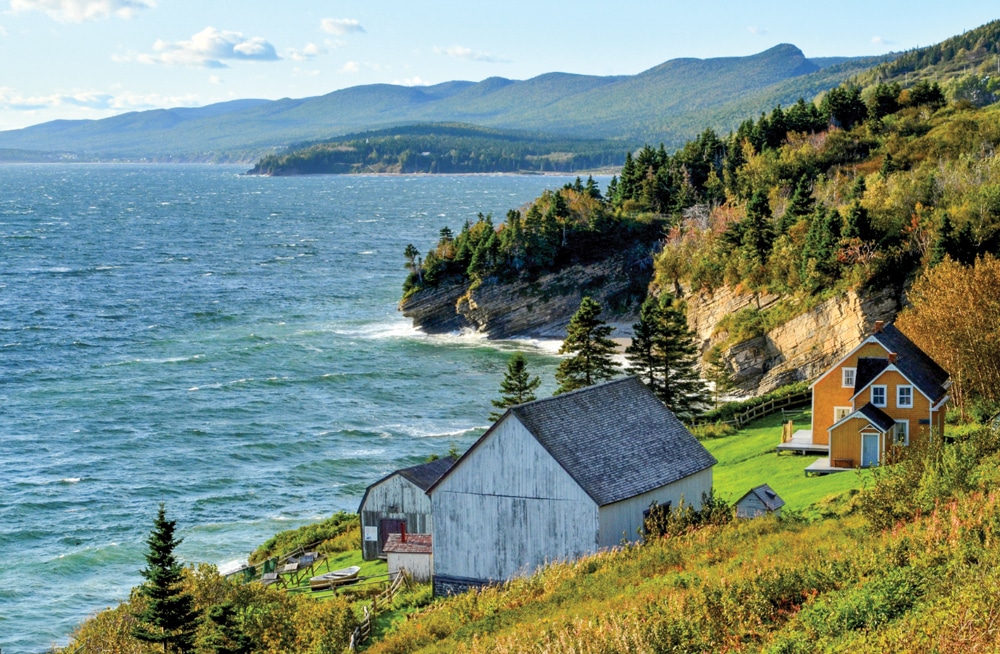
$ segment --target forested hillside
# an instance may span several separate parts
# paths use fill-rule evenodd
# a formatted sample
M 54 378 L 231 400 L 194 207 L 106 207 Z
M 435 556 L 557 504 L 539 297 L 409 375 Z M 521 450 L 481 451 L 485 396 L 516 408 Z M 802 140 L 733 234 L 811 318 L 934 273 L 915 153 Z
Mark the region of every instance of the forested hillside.
M 571 172 L 621 166 L 627 150 L 621 143 L 591 139 L 556 138 L 533 134 L 506 131 L 460 124 L 425 124 L 361 133 L 293 150 L 287 154 L 265 156 L 249 173 L 275 176 L 305 174 L 382 173 L 453 173 Z
M 969 267 L 981 256 L 1000 253 L 1000 167 L 995 151 L 1000 142 L 1000 107 L 989 105 L 987 95 L 971 101 L 958 78 L 944 85 L 923 79 L 905 88 L 897 82 L 874 82 L 868 86 L 844 85 L 828 90 L 818 104 L 802 101 L 746 121 L 725 137 L 709 129 L 674 152 L 648 146 L 628 156 L 620 175 L 603 191 L 578 182 L 542 195 L 528 206 L 511 211 L 497 228 L 487 215 L 454 235 L 447 230 L 421 260 L 409 256 L 405 295 L 443 284 L 494 285 L 593 260 L 644 242 L 656 256 L 652 292 L 683 296 L 686 290 L 710 290 L 722 287 L 779 298 L 764 309 L 752 305 L 728 317 L 716 327 L 724 336 L 719 348 L 757 337 L 828 298 L 853 290 L 894 288 L 901 295 L 914 279 L 947 259 Z M 996 49 L 995 24 L 962 38 L 987 52 Z M 931 56 L 919 51 L 906 56 L 916 60 Z

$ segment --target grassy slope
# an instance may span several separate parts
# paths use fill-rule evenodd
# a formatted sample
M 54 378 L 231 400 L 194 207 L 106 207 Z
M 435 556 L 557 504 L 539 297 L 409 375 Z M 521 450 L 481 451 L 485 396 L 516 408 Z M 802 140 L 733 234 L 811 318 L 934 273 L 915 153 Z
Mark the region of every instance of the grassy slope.
M 786 501 L 786 509 L 812 514 L 816 513 L 815 504 L 831 496 L 859 487 L 866 473 L 850 472 L 807 478 L 803 470 L 818 457 L 789 454 L 776 455 L 774 449 L 781 437 L 781 414 L 775 414 L 755 422 L 735 435 L 704 441 L 705 446 L 719 461 L 713 472 L 716 496 L 732 503 L 753 487 L 767 483 Z M 795 423 L 795 429 L 808 429 L 810 425 L 807 413 Z
M 1000 496 L 992 491 L 998 462 L 988 461 L 974 491 L 889 532 L 874 532 L 860 515 L 811 521 L 767 518 L 702 529 L 686 535 L 553 566 L 535 577 L 438 602 L 421 615 L 396 623 L 382 640 L 367 650 L 377 654 L 412 652 L 601 652 L 784 652 L 843 651 L 857 652 L 1000 651 L 1000 634 L 995 625 L 1000 607 Z M 773 447 L 779 419 L 769 418 L 736 435 L 708 443 L 720 461 L 717 477 L 722 485 L 749 486 L 759 473 L 774 481 L 785 475 L 767 473 L 765 448 Z M 787 457 L 787 495 L 793 508 L 860 478 L 852 473 L 807 479 L 800 473 L 809 457 Z M 740 469 L 749 462 L 757 463 L 758 473 Z

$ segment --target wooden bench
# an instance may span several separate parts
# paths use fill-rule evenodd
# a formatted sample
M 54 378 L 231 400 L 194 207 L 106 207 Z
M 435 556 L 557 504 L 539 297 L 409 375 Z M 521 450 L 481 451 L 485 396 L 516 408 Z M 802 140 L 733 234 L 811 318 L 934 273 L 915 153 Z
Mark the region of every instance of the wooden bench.
M 853 468 L 853 459 L 831 459 L 831 467 L 842 468 Z

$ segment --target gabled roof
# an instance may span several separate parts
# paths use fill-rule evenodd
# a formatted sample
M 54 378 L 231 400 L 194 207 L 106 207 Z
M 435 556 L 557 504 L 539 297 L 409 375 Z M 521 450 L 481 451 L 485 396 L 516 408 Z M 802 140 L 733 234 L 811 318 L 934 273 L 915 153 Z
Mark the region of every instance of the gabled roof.
M 399 470 L 398 473 L 425 491 L 455 464 L 455 459 L 449 456 L 431 461 L 427 463 Z
M 738 504 L 751 495 L 755 495 L 764 505 L 768 511 L 774 511 L 785 505 L 785 501 L 774 491 L 770 488 L 768 484 L 763 484 L 750 490 L 735 503 Z
M 645 493 L 711 467 L 717 461 L 690 433 L 669 409 L 636 377 L 629 377 L 509 408 L 498 423 L 515 417 L 555 460 L 600 507 Z M 467 456 L 495 430 L 495 424 L 463 457 Z
M 867 420 L 878 429 L 883 432 L 888 432 L 895 424 L 895 420 L 879 408 L 869 402 L 864 405 L 857 410 L 838 421 L 827 430 L 830 431 L 847 421 L 856 418 L 863 418 Z
M 855 379 L 855 384 L 853 392 L 856 395 L 879 376 L 879 374 L 889 366 L 889 362 L 887 358 L 872 358 L 862 357 L 857 360 Z
M 383 548 L 383 552 L 388 553 L 413 554 L 432 554 L 432 534 L 417 534 L 407 533 L 405 543 L 402 539 L 402 534 L 398 533 L 390 533 Z
M 873 334 L 873 338 L 889 351 L 897 354 L 894 364 L 932 403 L 936 403 L 946 392 L 945 385 L 949 377 L 948 373 L 944 370 L 892 324 L 885 326 L 882 330 Z
M 371 489 L 379 485 L 398 474 L 418 487 L 425 492 L 454 465 L 455 459 L 449 456 L 422 464 L 394 471 L 368 486 L 359 505 L 358 513 L 360 513 Z

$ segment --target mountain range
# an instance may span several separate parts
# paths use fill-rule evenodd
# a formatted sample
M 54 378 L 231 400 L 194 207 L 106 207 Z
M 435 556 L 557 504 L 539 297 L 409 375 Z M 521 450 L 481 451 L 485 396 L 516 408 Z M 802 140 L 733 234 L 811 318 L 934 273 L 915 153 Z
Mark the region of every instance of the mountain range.
M 802 97 L 809 99 L 887 58 L 837 58 L 809 59 L 794 45 L 784 44 L 751 56 L 704 59 L 674 59 L 632 76 L 602 76 L 550 73 L 522 81 L 493 77 L 479 82 L 453 81 L 422 88 L 383 84 L 350 87 L 318 97 L 274 100 L 245 99 L 195 108 L 179 108 L 133 112 L 100 120 L 53 121 L 18 130 L 0 132 L 0 159 L 37 157 L 194 161 L 252 161 L 264 154 L 353 132 L 411 124 L 452 122 L 565 137 L 614 139 L 631 148 L 648 142 L 677 146 L 708 126 L 724 132 L 736 127 L 743 119 L 782 104 L 787 105 Z

